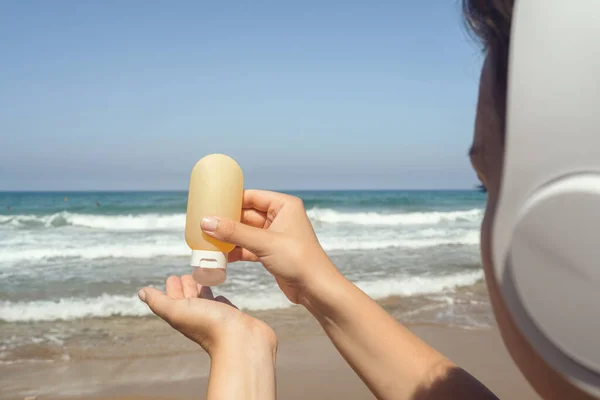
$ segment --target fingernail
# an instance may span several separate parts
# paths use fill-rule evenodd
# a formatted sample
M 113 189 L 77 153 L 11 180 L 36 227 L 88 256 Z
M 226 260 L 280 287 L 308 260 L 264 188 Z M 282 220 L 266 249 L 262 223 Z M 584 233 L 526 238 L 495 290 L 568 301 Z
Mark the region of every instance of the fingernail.
M 202 229 L 207 232 L 215 232 L 217 229 L 219 221 L 218 218 L 214 217 L 204 217 L 202 220 L 201 225 Z
M 144 302 L 145 302 L 146 294 L 144 290 L 143 289 L 138 292 L 138 297 Z

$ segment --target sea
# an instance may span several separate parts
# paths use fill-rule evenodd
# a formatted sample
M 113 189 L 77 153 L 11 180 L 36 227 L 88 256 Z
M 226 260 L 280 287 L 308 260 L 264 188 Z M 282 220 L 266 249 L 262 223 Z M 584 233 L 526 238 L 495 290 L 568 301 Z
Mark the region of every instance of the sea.
M 136 341 L 127 328 L 149 320 L 150 310 L 137 299 L 137 291 L 144 286 L 163 287 L 168 275 L 190 273 L 189 259 L 190 251 L 184 240 L 185 214 L 188 192 L 0 192 L 0 363 L 64 361 L 95 347 L 101 342 Z M 487 195 L 475 190 L 459 191 L 327 191 L 289 192 L 302 198 L 321 244 L 343 274 L 373 298 L 377 299 L 397 318 L 406 323 L 446 324 L 470 329 L 491 326 L 493 321 L 483 279 L 479 253 L 479 228 Z M 283 315 L 279 321 L 293 321 L 296 311 L 279 290 L 274 280 L 260 264 L 234 263 L 229 266 L 227 281 L 213 291 L 227 297 L 240 308 L 256 315 Z

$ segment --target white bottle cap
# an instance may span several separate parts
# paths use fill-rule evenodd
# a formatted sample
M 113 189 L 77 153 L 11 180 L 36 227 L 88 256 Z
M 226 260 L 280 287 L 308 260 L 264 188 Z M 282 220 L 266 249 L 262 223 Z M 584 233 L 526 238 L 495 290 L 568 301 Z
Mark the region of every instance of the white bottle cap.
M 226 274 L 227 259 L 225 253 L 214 251 L 192 250 L 191 261 L 191 266 L 196 267 L 192 273 L 194 280 L 198 283 L 204 286 L 214 286 L 222 284 L 225 280 Z

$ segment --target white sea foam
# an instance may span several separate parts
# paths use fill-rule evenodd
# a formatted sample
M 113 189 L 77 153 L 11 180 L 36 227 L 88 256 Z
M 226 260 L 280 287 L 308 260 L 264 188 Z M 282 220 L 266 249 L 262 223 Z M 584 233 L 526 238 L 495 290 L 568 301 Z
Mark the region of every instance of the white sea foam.
M 185 214 L 151 214 L 129 215 L 106 215 L 84 214 L 73 213 L 64 211 L 64 212 L 41 216 L 31 215 L 0 216 L 0 226 L 8 226 L 18 228 L 58 228 L 66 226 L 73 226 L 93 229 L 98 230 L 121 231 L 145 231 L 168 230 L 183 230 L 185 225 Z
M 133 243 L 111 244 L 83 245 L 75 247 L 66 248 L 43 246 L 26 249 L 7 249 L 0 253 L 0 263 L 4 263 L 13 264 L 26 261 L 45 261 L 61 259 L 77 259 L 88 260 L 112 258 L 148 259 L 163 256 L 188 256 L 190 251 L 183 240 L 163 243 Z
M 411 248 L 415 249 L 439 246 L 458 245 L 475 245 L 479 244 L 479 233 L 474 230 L 457 236 L 451 236 L 453 235 L 432 237 L 427 238 L 417 234 L 416 237 L 411 237 L 403 236 L 396 239 L 366 240 L 362 238 L 348 237 L 328 237 L 321 239 L 321 244 L 326 251 L 355 250 L 373 250 L 389 248 Z
M 129 296 L 104 294 L 98 297 L 90 298 L 64 298 L 56 301 L 42 300 L 38 301 L 20 302 L 0 301 L 0 320 L 7 322 L 21 322 L 67 320 L 97 317 L 123 316 L 138 317 L 152 314 L 147 306 L 138 299 L 137 295 Z M 291 303 L 279 291 L 258 296 L 254 294 L 228 297 L 240 308 L 250 310 L 263 310 L 290 307 Z
M 395 295 L 406 296 L 439 293 L 459 287 L 473 285 L 484 277 L 482 270 L 476 270 L 444 276 L 410 276 L 403 278 L 386 279 L 374 281 L 358 282 L 357 286 L 374 298 L 380 298 Z
M 90 298 L 66 298 L 55 301 L 42 300 L 38 301 L 18 302 L 0 301 L 0 320 L 7 322 L 20 322 L 66 320 L 96 317 L 125 316 L 139 317 L 151 314 L 148 307 L 139 300 L 136 295 L 129 296 L 104 294 L 98 297 Z M 410 296 L 423 294 L 442 293 L 458 287 L 471 285 L 482 279 L 482 271 L 478 270 L 459 273 L 447 276 L 439 276 L 421 277 L 411 276 L 391 278 L 374 281 L 360 281 L 356 284 L 373 298 L 382 298 L 393 295 Z M 285 308 L 292 305 L 276 287 L 274 282 L 271 290 L 262 292 L 258 297 L 255 290 L 248 290 L 243 293 L 223 293 L 241 309 L 250 310 L 263 310 Z
M 59 228 L 67 226 L 81 227 L 97 230 L 120 231 L 147 231 L 170 230 L 183 230 L 185 226 L 185 214 L 150 214 L 128 215 L 102 215 L 73 213 L 64 211 L 55 214 L 39 216 L 29 215 L 0 216 L 0 227 L 4 226 L 15 228 Z M 476 222 L 482 218 L 482 210 L 474 209 L 466 211 L 394 213 L 389 214 L 374 212 L 342 212 L 331 209 L 324 209 L 314 208 L 307 211 L 309 218 L 316 223 L 339 224 L 347 224 L 371 226 L 426 225 L 431 225 L 461 221 Z
M 396 213 L 387 214 L 375 212 L 342 212 L 331 209 L 325 209 L 313 208 L 307 212 L 312 221 L 331 224 L 345 224 L 379 226 L 418 225 L 432 225 L 459 221 L 474 222 L 481 220 L 483 214 L 481 209 L 474 209 L 466 211 L 454 211 L 442 212 L 438 211 L 426 212 Z
M 147 306 L 140 301 L 136 296 L 127 297 L 127 296 L 105 294 L 95 298 L 67 298 L 56 301 L 44 301 L 46 300 L 23 302 L 16 302 L 4 301 L 0 302 L 0 320 L 8 322 L 48 321 L 57 320 L 70 320 L 91 317 L 128 316 L 139 316 L 148 315 L 150 312 Z
M 7 246 L 0 254 L 0 263 L 14 264 L 22 262 L 49 261 L 64 259 L 73 259 L 90 260 L 114 258 L 145 259 L 160 257 L 180 257 L 189 256 L 190 251 L 183 238 L 175 235 L 169 235 L 147 237 L 143 241 L 134 239 L 122 239 L 119 243 L 107 237 L 107 242 L 78 241 L 73 239 L 59 239 L 45 243 L 41 241 L 35 244 L 28 243 L 22 246 Z M 418 231 L 411 233 L 384 237 L 380 238 L 366 235 L 324 234 L 319 235 L 322 246 L 327 251 L 362 250 L 373 250 L 391 248 L 410 248 L 415 249 L 439 246 L 457 245 L 477 245 L 479 241 L 479 233 L 474 229 L 458 233 L 448 230 L 429 235 L 425 235 Z

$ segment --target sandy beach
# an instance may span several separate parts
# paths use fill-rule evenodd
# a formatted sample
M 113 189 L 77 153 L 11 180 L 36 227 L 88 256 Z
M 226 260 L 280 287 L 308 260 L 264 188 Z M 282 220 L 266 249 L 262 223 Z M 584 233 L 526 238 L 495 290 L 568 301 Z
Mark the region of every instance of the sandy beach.
M 1 399 L 22 399 L 28 396 L 35 396 L 39 399 L 163 399 L 201 399 L 205 397 L 209 360 L 207 356 L 192 343 L 186 343 L 186 351 L 170 354 L 141 357 L 132 357 L 80 360 L 56 363 L 7 365 L 0 367 L 0 387 L 2 391 Z M 333 398 L 356 399 L 369 399 L 373 397 L 323 334 L 311 333 L 304 335 L 281 339 L 278 357 L 278 394 L 280 399 L 329 399 Z M 505 349 L 495 328 L 466 329 L 431 325 L 413 325 L 412 330 L 487 385 L 501 398 L 539 399 L 518 371 Z M 175 331 L 164 340 L 185 341 Z

